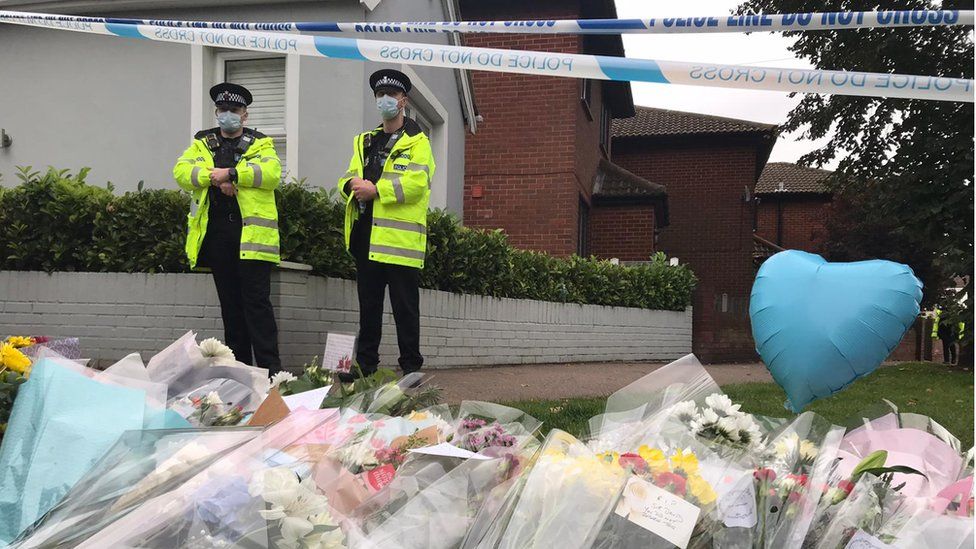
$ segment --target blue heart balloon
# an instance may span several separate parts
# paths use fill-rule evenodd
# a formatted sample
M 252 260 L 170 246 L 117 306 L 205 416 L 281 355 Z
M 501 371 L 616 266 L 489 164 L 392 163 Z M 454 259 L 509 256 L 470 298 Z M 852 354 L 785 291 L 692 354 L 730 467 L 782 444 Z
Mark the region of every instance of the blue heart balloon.
M 840 391 L 857 379 L 874 371 L 893 351 L 919 314 L 922 295 L 922 283 L 908 266 L 884 260 L 876 260 L 848 263 L 831 263 L 817 255 L 789 249 L 773 256 L 760 267 L 751 293 L 750 312 L 753 336 L 759 353 L 775 381 L 786 391 L 788 409 L 798 412 L 815 399 L 825 397 Z

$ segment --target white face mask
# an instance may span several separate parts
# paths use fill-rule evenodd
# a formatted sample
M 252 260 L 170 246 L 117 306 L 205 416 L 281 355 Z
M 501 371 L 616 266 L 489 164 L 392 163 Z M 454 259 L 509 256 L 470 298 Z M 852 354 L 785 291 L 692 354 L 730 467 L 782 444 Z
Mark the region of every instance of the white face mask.
M 217 118 L 218 124 L 221 129 L 227 132 L 232 133 L 241 129 L 242 125 L 242 116 L 230 111 L 226 111 L 218 113 Z
M 395 98 L 388 95 L 382 95 L 376 99 L 376 104 L 381 115 L 384 120 L 391 120 L 397 117 L 400 111 L 398 99 Z

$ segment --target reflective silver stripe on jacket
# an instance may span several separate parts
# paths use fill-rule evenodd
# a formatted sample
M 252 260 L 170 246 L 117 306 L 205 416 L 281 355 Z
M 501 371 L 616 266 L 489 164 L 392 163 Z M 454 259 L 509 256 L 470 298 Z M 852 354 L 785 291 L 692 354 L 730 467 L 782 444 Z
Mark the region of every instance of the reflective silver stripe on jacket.
M 245 217 L 242 219 L 243 225 L 247 226 L 248 225 L 258 226 L 275 229 L 278 229 L 278 222 L 275 220 L 252 216 L 253 217 Z
M 241 252 L 260 252 L 272 254 L 277 255 L 279 254 L 279 247 L 269 245 L 253 243 L 241 243 L 240 248 Z
M 202 168 L 196 165 L 192 170 L 190 179 L 193 186 L 199 188 L 204 187 L 198 181 L 198 176 Z
M 380 227 L 389 228 L 425 234 L 427 233 L 426 227 L 420 223 L 392 220 L 388 219 L 376 218 L 374 216 L 374 225 Z
M 400 178 L 401 174 L 396 172 L 384 172 L 380 178 L 390 180 L 393 187 L 397 203 L 402 204 L 405 202 L 405 196 Z
M 425 252 L 380 245 L 370 245 L 370 253 L 377 253 L 413 259 L 425 260 Z
M 430 176 L 430 170 L 429 166 L 425 164 L 415 163 L 411 163 L 407 165 L 407 170 L 413 170 L 422 171 L 426 173 L 429 180 Z
M 261 166 L 257 164 L 251 163 L 247 163 L 247 166 L 252 168 L 254 173 L 253 182 L 253 188 L 260 188 L 262 185 L 262 173 Z

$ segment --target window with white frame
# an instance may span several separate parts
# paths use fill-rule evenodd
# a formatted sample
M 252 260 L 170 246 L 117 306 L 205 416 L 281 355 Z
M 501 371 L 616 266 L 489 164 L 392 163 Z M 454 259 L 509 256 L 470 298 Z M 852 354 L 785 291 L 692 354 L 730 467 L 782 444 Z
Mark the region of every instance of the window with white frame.
M 433 133 L 435 125 L 431 122 L 430 118 L 414 105 L 408 103 L 407 107 L 403 110 L 406 117 L 414 120 L 420 127 L 423 133 L 427 135 L 429 139 L 433 139 Z
M 246 125 L 272 138 L 282 165 L 282 174 L 286 172 L 287 145 L 286 116 L 286 57 L 256 54 L 249 52 L 220 52 L 217 56 L 217 82 L 231 82 L 244 86 L 253 94 L 253 103 L 248 108 L 248 118 Z

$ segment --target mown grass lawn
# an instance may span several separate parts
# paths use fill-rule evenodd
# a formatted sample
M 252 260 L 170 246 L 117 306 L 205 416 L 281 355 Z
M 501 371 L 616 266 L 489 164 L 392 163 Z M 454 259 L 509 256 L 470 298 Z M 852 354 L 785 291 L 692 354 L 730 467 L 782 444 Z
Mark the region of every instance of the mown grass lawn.
M 882 368 L 832 397 L 814 402 L 808 409 L 820 414 L 836 424 L 846 426 L 849 419 L 859 412 L 881 403 L 883 398 L 896 404 L 900 411 L 926 415 L 936 420 L 959 438 L 964 449 L 973 446 L 974 416 L 974 373 L 930 363 L 906 363 Z M 606 397 L 556 400 L 515 402 L 508 405 L 524 410 L 543 422 L 543 433 L 555 427 L 581 437 L 588 432 L 588 420 L 603 411 Z M 785 394 L 777 385 L 769 383 L 748 383 L 723 386 L 724 391 L 747 412 L 775 417 L 793 417 L 792 413 L 784 408 Z

